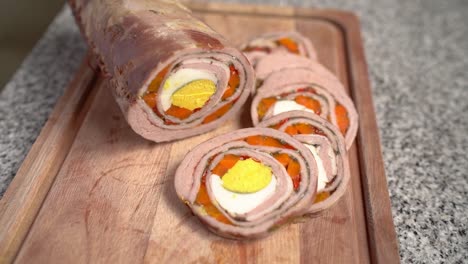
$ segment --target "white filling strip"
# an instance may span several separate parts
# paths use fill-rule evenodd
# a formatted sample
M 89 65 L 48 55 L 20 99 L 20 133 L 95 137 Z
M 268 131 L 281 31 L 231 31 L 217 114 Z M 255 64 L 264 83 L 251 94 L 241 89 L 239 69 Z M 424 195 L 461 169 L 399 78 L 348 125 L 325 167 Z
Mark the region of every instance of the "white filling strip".
M 255 39 L 248 44 L 248 46 L 255 47 L 265 47 L 274 48 L 278 45 L 271 39 L 267 39 L 259 38 L 260 39 Z
M 306 107 L 291 100 L 281 100 L 277 102 L 276 102 L 273 107 L 273 115 L 277 115 L 284 112 L 292 111 L 297 110 L 309 112 L 314 113 L 314 111 Z
M 332 148 L 329 148 L 328 151 L 328 156 L 330 157 L 332 170 L 332 175 L 335 176 L 337 175 L 337 171 L 336 156 Z
M 316 161 L 318 170 L 318 175 L 317 192 L 323 190 L 328 182 L 328 180 L 324 167 L 322 160 L 319 155 L 318 152 L 318 151 L 315 146 L 308 144 L 304 144 L 311 152 L 313 155 Z

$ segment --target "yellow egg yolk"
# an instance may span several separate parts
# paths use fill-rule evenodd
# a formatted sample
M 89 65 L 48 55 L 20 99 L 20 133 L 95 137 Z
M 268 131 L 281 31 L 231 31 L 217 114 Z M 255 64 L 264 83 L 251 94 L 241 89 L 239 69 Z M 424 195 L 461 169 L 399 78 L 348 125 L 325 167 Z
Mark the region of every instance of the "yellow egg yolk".
M 222 178 L 224 188 L 230 191 L 240 193 L 253 193 L 263 189 L 269 184 L 272 178 L 272 173 L 271 168 L 253 160 L 254 159 L 249 158 L 249 159 L 239 161 L 230 169 L 227 172 Z
M 193 81 L 185 85 L 172 94 L 171 98 L 173 105 L 193 111 L 193 110 L 203 107 L 210 97 L 214 94 L 216 90 L 216 86 L 214 82 L 210 80 L 201 79 Z

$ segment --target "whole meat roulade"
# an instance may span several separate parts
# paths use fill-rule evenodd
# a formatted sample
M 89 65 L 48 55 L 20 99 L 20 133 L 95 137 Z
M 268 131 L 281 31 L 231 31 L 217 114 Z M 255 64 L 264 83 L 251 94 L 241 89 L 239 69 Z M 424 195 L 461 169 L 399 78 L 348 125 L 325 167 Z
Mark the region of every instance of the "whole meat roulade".
M 210 230 L 221 236 L 232 238 L 254 238 L 264 236 L 292 218 L 302 215 L 307 212 L 316 195 L 318 170 L 316 164 L 314 155 L 302 143 L 285 133 L 269 128 L 247 128 L 228 133 L 211 139 L 197 146 L 186 155 L 176 171 L 175 178 L 175 188 L 179 197 Z
M 135 132 L 148 139 L 159 142 L 184 138 L 206 132 L 215 128 L 238 111 L 247 99 L 253 88 L 254 78 L 253 69 L 242 53 L 229 45 L 225 39 L 202 22 L 195 18 L 188 9 L 176 1 L 166 0 L 102 0 L 98 1 L 76 0 L 69 0 L 77 22 L 87 42 L 98 59 L 102 72 L 110 78 L 110 85 L 117 102 L 129 124 Z
M 310 150 L 314 157 L 318 168 L 318 174 L 317 195 L 314 202 L 311 202 L 307 212 L 308 215 L 318 215 L 322 212 L 336 203 L 345 193 L 350 177 L 350 173 L 344 138 L 337 128 L 324 119 L 315 114 L 302 111 L 292 111 L 283 113 L 261 122 L 258 126 L 263 127 L 274 128 L 289 134 L 302 143 Z

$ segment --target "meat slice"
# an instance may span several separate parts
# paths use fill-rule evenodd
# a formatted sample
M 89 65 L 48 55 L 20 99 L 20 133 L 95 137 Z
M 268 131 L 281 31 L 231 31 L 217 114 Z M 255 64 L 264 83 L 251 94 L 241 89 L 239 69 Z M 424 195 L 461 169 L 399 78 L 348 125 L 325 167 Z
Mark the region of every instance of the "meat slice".
M 319 215 L 332 206 L 343 196 L 347 188 L 350 178 L 350 172 L 349 165 L 344 138 L 338 130 L 326 120 L 315 114 L 301 111 L 293 111 L 280 114 L 264 121 L 257 125 L 260 127 L 274 128 L 289 134 L 302 143 L 313 153 L 318 170 L 317 196 L 314 202 L 309 204 L 306 214 L 314 216 Z
M 288 69 L 270 74 L 257 91 L 257 93 L 252 102 L 251 109 L 251 115 L 254 126 L 260 122 L 280 113 L 289 111 L 300 110 L 307 112 L 313 112 L 321 116 L 337 127 L 345 137 L 346 145 L 349 150 L 357 133 L 358 123 L 358 115 L 353 103 L 349 97 L 345 92 L 341 83 L 325 78 L 321 75 L 308 69 L 301 69 Z
M 240 239 L 262 237 L 293 218 L 302 215 L 309 210 L 309 202 L 315 199 L 317 187 L 317 169 L 315 159 L 311 152 L 303 144 L 287 134 L 270 128 L 246 128 L 215 137 L 197 146 L 186 155 L 176 171 L 175 178 L 175 188 L 179 197 L 208 228 L 221 236 Z M 246 195 L 242 193 L 230 192 L 228 187 L 217 185 L 215 180 L 222 179 L 242 161 L 251 160 L 251 163 L 259 163 L 271 170 L 272 182 L 274 178 L 273 191 L 268 195 L 261 195 L 268 187 L 262 189 Z M 237 179 L 237 184 L 249 185 L 257 174 L 252 173 L 247 183 Z M 252 203 L 256 204 L 247 210 L 243 210 Z M 234 175 L 239 179 L 243 175 Z

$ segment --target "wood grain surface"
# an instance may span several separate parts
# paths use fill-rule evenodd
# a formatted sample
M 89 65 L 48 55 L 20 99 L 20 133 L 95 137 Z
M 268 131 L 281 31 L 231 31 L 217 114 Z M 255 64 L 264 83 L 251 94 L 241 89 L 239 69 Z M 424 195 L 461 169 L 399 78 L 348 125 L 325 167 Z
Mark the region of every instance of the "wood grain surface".
M 354 15 L 340 11 L 266 7 L 261 6 L 189 3 L 196 15 L 237 45 L 251 37 L 268 31 L 297 30 L 312 40 L 317 49 L 320 62 L 336 74 L 343 83 L 356 104 L 360 120 L 357 140 L 349 152 L 352 178 L 347 192 L 339 202 L 322 216 L 287 225 L 265 239 L 250 241 L 236 241 L 220 238 L 210 233 L 177 198 L 173 185 L 174 171 L 189 148 L 216 135 L 251 125 L 247 106 L 237 117 L 210 133 L 170 143 L 158 144 L 147 141 L 135 134 L 126 123 L 111 95 L 107 82 L 85 62 L 65 94 L 60 100 L 0 204 L 0 250 L 1 262 L 36 263 L 316 263 L 399 263 L 399 258 L 377 128 L 358 21 Z

